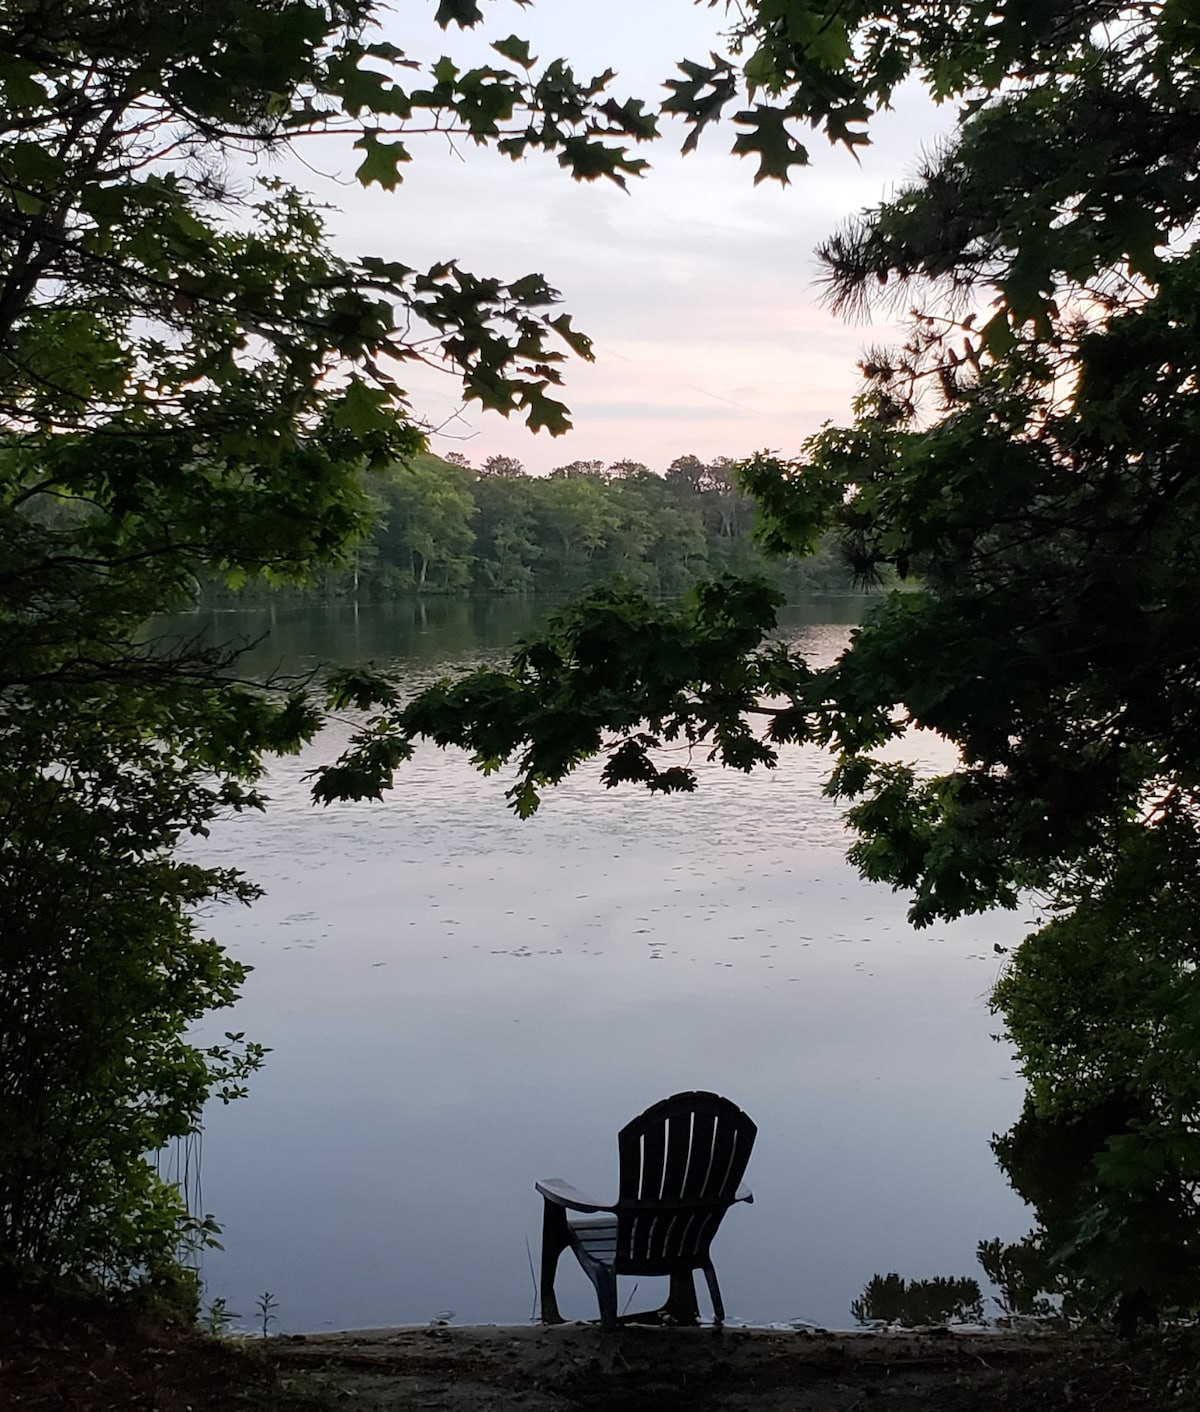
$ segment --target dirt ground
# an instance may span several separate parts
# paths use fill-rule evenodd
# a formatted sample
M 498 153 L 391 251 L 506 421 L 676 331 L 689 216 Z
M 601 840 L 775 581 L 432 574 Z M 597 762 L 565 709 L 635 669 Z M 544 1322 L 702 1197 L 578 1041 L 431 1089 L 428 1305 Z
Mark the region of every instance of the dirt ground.
M 945 1333 L 828 1334 L 743 1330 L 625 1328 L 609 1338 L 593 1325 L 570 1325 L 557 1328 L 439 1328 L 308 1337 L 303 1342 L 278 1341 L 266 1353 L 285 1381 L 307 1372 L 312 1386 L 370 1412 L 417 1409 L 440 1412 L 742 1412 L 1012 1412 L 1093 1409 L 1101 1412 L 1200 1407 L 1195 1344 L 1171 1349 L 1155 1338 L 1135 1350 L 1115 1347 L 1109 1340 L 1026 1335 Z
M 1104 1334 L 1032 1335 L 945 1332 L 863 1334 L 630 1327 L 608 1337 L 595 1326 L 400 1329 L 242 1341 L 212 1339 L 139 1310 L 75 1301 L 43 1301 L 0 1298 L 0 1410 L 15 1412 L 303 1412 L 345 1408 L 374 1412 L 694 1412 L 970 1412 L 1200 1412 L 1200 1335 L 1191 1330 L 1119 1343 Z

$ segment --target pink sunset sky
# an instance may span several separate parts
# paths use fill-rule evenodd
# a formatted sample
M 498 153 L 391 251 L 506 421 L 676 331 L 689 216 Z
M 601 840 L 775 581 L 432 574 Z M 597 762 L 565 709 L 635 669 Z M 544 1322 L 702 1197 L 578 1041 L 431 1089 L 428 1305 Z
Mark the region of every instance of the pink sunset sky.
M 468 144 L 430 138 L 408 144 L 415 157 L 396 192 L 362 191 L 350 179 L 359 158 L 333 140 L 304 154 L 328 176 L 298 166 L 287 173 L 337 209 L 328 217 L 339 247 L 347 254 L 375 254 L 417 266 L 455 257 L 468 269 L 509 279 L 537 270 L 559 290 L 576 326 L 594 339 L 596 362 L 568 361 L 564 396 L 573 411 L 574 431 L 556 439 L 462 402 L 453 379 L 419 367 L 404 370 L 415 413 L 432 428 L 431 450 L 460 451 L 478 465 L 493 452 L 516 456 L 535 474 L 576 459 L 635 459 L 660 472 L 679 454 L 743 456 L 765 447 L 789 455 L 826 420 L 846 420 L 858 381 L 856 362 L 863 345 L 891 338 L 889 325 L 847 326 L 819 304 L 813 246 L 855 211 L 884 198 L 911 174 L 921 152 L 953 119 L 914 90 L 898 96 L 894 111 L 879 119 L 861 163 L 812 134 L 810 168 L 795 171 L 791 186 L 753 185 L 754 163 L 730 156 L 732 129 L 706 133 L 698 153 L 679 158 L 680 130 L 642 151 L 653 169 L 625 193 L 611 183 L 575 184 L 549 157 L 514 162 Z M 537 1 L 529 10 L 507 0 L 489 0 L 484 34 L 437 30 L 431 1 L 402 0 L 385 24 L 386 36 L 417 58 L 449 53 L 460 65 L 487 60 L 489 41 L 520 33 L 542 59 L 563 55 L 585 74 L 617 69 L 615 92 L 658 101 L 679 57 L 705 58 L 718 44 L 724 8 L 678 0 Z

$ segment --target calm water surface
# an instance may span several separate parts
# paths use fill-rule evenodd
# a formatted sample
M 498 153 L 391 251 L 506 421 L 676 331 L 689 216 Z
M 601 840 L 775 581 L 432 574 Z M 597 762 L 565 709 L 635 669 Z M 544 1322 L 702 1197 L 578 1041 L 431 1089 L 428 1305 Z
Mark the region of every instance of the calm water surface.
M 847 836 L 820 788 L 827 763 L 817 751 L 791 750 L 777 770 L 746 778 L 703 767 L 698 794 L 665 798 L 601 788 L 592 769 L 548 796 L 535 819 L 521 824 L 504 806 L 504 781 L 479 779 L 460 755 L 422 748 L 385 803 L 313 809 L 304 772 L 335 754 L 352 723 L 335 722 L 311 751 L 272 770 L 268 814 L 224 821 L 198 851 L 207 862 L 238 866 L 267 889 L 253 909 L 221 909 L 206 919 L 211 931 L 254 968 L 241 1003 L 212 1030 L 241 1029 L 273 1049 L 247 1100 L 209 1110 L 203 1142 L 203 1206 L 223 1223 L 225 1251 L 205 1256 L 206 1291 L 253 1324 L 256 1296 L 271 1290 L 283 1331 L 428 1322 L 525 1322 L 532 1312 L 541 1214 L 533 1180 L 558 1174 L 602 1198 L 616 1193 L 615 1131 L 648 1103 L 682 1088 L 714 1088 L 745 1107 L 761 1129 L 748 1174 L 756 1204 L 731 1210 L 713 1248 L 730 1320 L 850 1325 L 849 1303 L 872 1273 L 897 1269 L 909 1277 L 973 1273 L 978 1239 L 1023 1234 L 1028 1214 L 992 1163 L 987 1139 L 1016 1118 L 1022 1090 L 986 1005 L 998 962 L 992 946 L 1018 941 L 1029 917 L 1010 913 L 914 933 L 904 921 L 904 899 L 861 881 L 842 859 Z M 226 614 L 194 625 L 220 637 L 253 640 L 256 671 L 302 672 L 322 661 L 392 660 L 416 684 L 502 649 L 539 616 L 533 605 L 500 602 L 256 614 Z M 789 612 L 786 636 L 819 661 L 837 652 L 862 604 L 826 599 Z M 565 1315 L 595 1317 L 591 1288 L 565 1255 L 558 1284 Z M 939 743 L 920 738 L 899 753 L 934 760 Z M 642 1279 L 635 1304 L 657 1302 L 660 1284 Z

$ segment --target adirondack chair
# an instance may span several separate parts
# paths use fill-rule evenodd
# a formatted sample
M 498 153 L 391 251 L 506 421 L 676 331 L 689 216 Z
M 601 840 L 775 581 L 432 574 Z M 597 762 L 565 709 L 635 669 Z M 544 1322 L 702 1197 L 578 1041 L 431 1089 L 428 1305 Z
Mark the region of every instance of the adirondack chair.
M 569 1247 L 596 1289 L 603 1328 L 617 1327 L 617 1276 L 622 1275 L 670 1275 L 670 1297 L 658 1313 L 689 1324 L 699 1321 L 693 1272 L 704 1271 L 718 1328 L 724 1323 L 724 1306 L 708 1249 L 726 1211 L 735 1201 L 753 1202 L 752 1193 L 741 1184 L 757 1131 L 755 1123 L 732 1102 L 711 1092 L 678 1093 L 651 1106 L 619 1131 L 619 1198 L 611 1204 L 595 1200 L 558 1177 L 535 1183 L 544 1200 L 541 1269 L 541 1313 L 543 1323 L 561 1323 L 554 1287 L 560 1254 Z

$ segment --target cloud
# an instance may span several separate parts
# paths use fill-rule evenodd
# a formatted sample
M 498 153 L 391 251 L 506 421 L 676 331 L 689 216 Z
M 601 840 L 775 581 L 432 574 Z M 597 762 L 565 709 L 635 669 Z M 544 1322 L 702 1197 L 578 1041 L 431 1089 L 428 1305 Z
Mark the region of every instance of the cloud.
M 742 454 L 767 444 L 791 452 L 827 419 L 847 419 L 858 380 L 856 361 L 863 342 L 889 341 L 894 329 L 847 327 L 818 304 L 813 246 L 854 212 L 882 199 L 911 173 L 920 151 L 949 121 L 915 90 L 900 90 L 861 162 L 812 140 L 813 168 L 796 173 L 788 189 L 752 185 L 753 166 L 728 155 L 733 131 L 707 133 L 696 155 L 678 157 L 679 131 L 649 153 L 655 169 L 625 194 L 611 184 L 575 184 L 550 159 L 512 162 L 496 153 L 436 137 L 410 142 L 415 158 L 397 192 L 363 191 L 349 179 L 358 161 L 348 144 L 332 139 L 304 156 L 330 175 L 324 182 L 296 162 L 287 174 L 339 209 L 329 216 L 334 239 L 347 254 L 371 253 L 421 266 L 456 257 L 469 269 L 510 279 L 537 270 L 561 291 L 575 324 L 595 339 L 596 364 L 571 360 L 564 397 L 574 408 L 576 429 L 564 438 L 531 437 L 517 420 L 462 407 L 454 379 L 416 366 L 404 369 L 415 411 L 440 429 L 434 449 L 464 451 L 477 461 L 497 451 L 518 456 L 529 468 L 542 471 L 576 458 L 629 456 L 661 467 L 680 453 Z M 590 75 L 610 66 L 620 73 L 618 88 L 653 100 L 679 56 L 704 57 L 717 43 L 721 11 L 677 0 L 649 7 L 641 0 L 607 0 L 603 6 L 583 6 L 576 0 L 540 0 L 529 11 L 497 5 L 487 35 L 443 35 L 409 5 L 391 15 L 388 36 L 412 54 L 452 52 L 472 62 L 488 58 L 487 40 L 516 27 L 543 58 L 563 53 Z
M 576 415 L 588 421 L 664 421 L 689 425 L 698 421 L 729 421 L 754 418 L 758 415 L 751 409 L 694 404 L 683 406 L 674 403 L 604 402 L 588 400 L 576 407 Z

